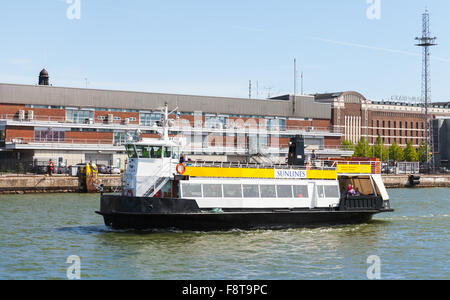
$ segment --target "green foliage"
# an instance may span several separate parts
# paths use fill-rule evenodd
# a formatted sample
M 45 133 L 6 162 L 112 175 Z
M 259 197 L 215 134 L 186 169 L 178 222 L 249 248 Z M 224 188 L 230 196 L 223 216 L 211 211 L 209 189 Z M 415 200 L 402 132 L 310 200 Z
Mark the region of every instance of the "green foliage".
M 412 142 L 408 142 L 407 146 L 404 150 L 404 157 L 405 161 L 410 162 L 415 162 L 419 161 L 419 156 L 415 149 L 412 145 Z
M 423 163 L 427 162 L 430 157 L 429 153 L 428 156 L 428 160 L 427 157 L 427 147 L 426 142 L 423 142 L 420 146 L 418 150 L 419 161 Z
M 382 140 L 380 136 L 378 136 L 375 144 L 373 150 L 373 154 L 371 155 L 384 161 L 386 161 L 388 158 L 388 148 L 384 146 L 383 140 Z
M 372 157 L 372 149 L 369 145 L 368 141 L 363 137 L 355 147 L 354 155 L 352 156 L 357 157 Z
M 355 145 L 350 141 L 348 140 L 344 140 L 342 143 L 342 149 L 345 150 L 349 150 L 353 151 L 355 149 Z
M 404 161 L 404 152 L 402 148 L 395 142 L 389 148 L 389 159 L 395 161 Z

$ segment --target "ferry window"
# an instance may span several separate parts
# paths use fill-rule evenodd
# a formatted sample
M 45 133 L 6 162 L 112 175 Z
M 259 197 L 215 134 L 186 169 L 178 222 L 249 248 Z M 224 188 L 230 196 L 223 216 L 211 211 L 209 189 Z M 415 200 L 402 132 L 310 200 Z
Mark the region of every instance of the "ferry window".
M 127 153 L 129 158 L 136 158 L 138 157 L 134 147 L 134 145 L 126 145 L 126 147 Z
M 318 185 L 317 188 L 318 194 L 318 198 L 325 198 L 324 190 L 324 186 L 322 185 Z
M 136 148 L 137 154 L 139 157 L 140 158 L 150 158 L 150 149 L 148 148 L 152 148 L 149 146 L 137 145 Z
M 293 186 L 294 196 L 296 198 L 309 198 L 308 187 L 307 185 L 301 185 L 299 186 Z
M 338 198 L 340 197 L 339 194 L 338 186 L 336 185 L 326 185 L 325 187 L 324 185 L 324 190 L 326 198 Z
M 162 147 L 152 146 L 150 146 L 149 149 L 149 157 L 152 158 L 161 158 L 162 154 Z
M 218 184 L 203 184 L 203 194 L 205 198 L 222 198 L 222 185 Z
M 164 151 L 163 152 L 163 157 L 166 158 L 171 158 L 172 154 L 172 148 L 170 147 L 163 147 Z
M 257 185 L 243 185 L 243 189 L 244 197 L 247 198 L 258 198 L 260 197 L 259 192 L 259 186 Z
M 201 184 L 182 184 L 182 187 L 183 197 L 188 197 L 186 198 L 195 197 L 202 197 L 202 191 Z
M 292 190 L 292 186 L 290 185 L 279 185 L 278 184 L 277 189 L 278 198 L 291 198 L 293 197 Z
M 276 194 L 275 185 L 261 185 L 260 188 L 261 194 L 261 198 L 276 198 Z
M 180 157 L 180 148 L 176 147 L 173 148 L 172 158 L 175 159 L 179 159 Z
M 223 185 L 224 197 L 227 198 L 242 198 L 242 189 L 241 185 L 231 184 L 225 184 Z

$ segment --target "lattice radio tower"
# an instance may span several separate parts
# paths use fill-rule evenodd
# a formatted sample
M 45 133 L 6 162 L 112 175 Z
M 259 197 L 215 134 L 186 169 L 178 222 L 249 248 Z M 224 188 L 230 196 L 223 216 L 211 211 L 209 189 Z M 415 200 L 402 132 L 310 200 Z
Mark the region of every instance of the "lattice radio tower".
M 416 41 L 419 42 L 415 45 L 423 48 L 423 60 L 422 83 L 422 99 L 425 110 L 426 135 L 426 148 L 427 166 L 431 165 L 430 164 L 430 159 L 429 155 L 430 151 L 430 145 L 433 150 L 432 140 L 433 136 L 431 132 L 431 127 L 429 115 L 429 105 L 431 102 L 430 72 L 430 47 L 438 45 L 436 44 L 437 37 L 431 37 L 429 23 L 430 25 L 430 18 L 427 8 L 423 16 L 423 28 L 422 37 L 416 37 Z M 434 159 L 434 150 L 433 153 L 433 161 Z M 434 163 L 433 166 L 434 169 Z

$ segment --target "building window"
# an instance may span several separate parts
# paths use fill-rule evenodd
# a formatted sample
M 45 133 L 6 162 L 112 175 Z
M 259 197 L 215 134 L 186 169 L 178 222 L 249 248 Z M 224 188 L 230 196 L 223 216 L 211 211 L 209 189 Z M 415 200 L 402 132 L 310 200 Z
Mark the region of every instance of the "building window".
M 266 121 L 266 126 L 268 130 L 273 131 L 286 131 L 286 119 L 271 118 L 267 118 Z
M 66 111 L 66 121 L 79 124 L 90 124 L 94 119 L 94 111 L 86 110 L 77 110 L 69 109 L 67 110 Z
M 38 142 L 64 142 L 65 138 L 65 129 L 58 129 L 42 128 L 36 127 L 35 130 L 35 141 Z
M 162 121 L 162 115 L 159 113 L 140 113 L 140 125 L 145 126 L 152 126 Z
M 205 119 L 206 126 L 207 128 L 216 129 L 223 129 L 228 127 L 228 120 L 229 118 L 225 116 L 206 116 Z
M 127 131 L 129 132 L 121 131 L 115 131 L 113 135 L 114 137 L 114 144 L 117 145 L 123 145 L 130 142 L 135 142 L 139 141 L 139 138 L 136 132 L 137 131 Z

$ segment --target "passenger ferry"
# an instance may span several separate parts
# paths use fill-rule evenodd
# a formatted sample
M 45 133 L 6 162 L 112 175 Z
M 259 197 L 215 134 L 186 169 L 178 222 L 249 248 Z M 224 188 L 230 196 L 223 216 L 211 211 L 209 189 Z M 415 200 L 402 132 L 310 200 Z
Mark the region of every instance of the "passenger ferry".
M 169 139 L 166 130 L 162 139 L 147 139 L 126 145 L 129 161 L 126 172 L 123 177 L 122 195 L 101 195 L 101 206 L 98 214 L 102 215 L 106 225 L 115 229 L 172 229 L 207 231 L 211 230 L 254 229 L 276 229 L 344 224 L 364 223 L 370 221 L 375 214 L 392 211 L 389 198 L 380 174 L 380 162 L 330 161 L 317 161 L 308 166 L 303 164 L 304 160 L 301 137 L 292 138 L 289 156 L 289 163 L 285 165 L 266 165 L 247 163 L 202 162 L 194 161 L 180 162 L 181 144 L 175 140 Z M 348 194 L 348 186 L 353 186 L 356 194 Z

